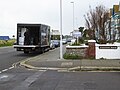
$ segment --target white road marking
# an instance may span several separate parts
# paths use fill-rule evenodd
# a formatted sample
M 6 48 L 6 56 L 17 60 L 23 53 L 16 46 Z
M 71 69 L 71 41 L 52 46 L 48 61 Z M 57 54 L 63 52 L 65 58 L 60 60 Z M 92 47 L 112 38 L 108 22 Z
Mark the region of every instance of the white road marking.
M 4 72 L 14 68 L 13 66 L 11 67 L 10 67 L 7 69 L 2 70 L 1 69 L 0 74 Z
M 9 69 L 6 69 L 2 70 L 2 72 L 4 72 L 8 70 Z
M 9 70 L 15 68 L 13 67 L 9 67 Z

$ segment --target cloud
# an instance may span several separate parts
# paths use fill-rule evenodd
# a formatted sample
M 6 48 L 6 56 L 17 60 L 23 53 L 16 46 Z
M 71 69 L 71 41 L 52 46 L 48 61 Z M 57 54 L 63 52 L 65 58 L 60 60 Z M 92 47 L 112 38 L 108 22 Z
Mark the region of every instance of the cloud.
M 60 0 L 0 0 L 0 35 L 8 35 L 13 36 L 11 35 L 16 34 L 16 28 L 17 23 L 23 22 L 24 23 L 41 23 L 50 25 L 52 28 L 53 29 L 59 29 L 60 23 Z M 75 7 L 75 11 L 74 16 L 75 14 L 74 21 L 75 28 L 76 30 L 79 26 L 83 26 L 84 24 L 84 19 L 83 15 L 87 13 L 89 10 L 89 6 L 90 4 L 93 8 L 94 7 L 99 4 L 102 4 L 109 8 L 112 7 L 113 4 L 119 4 L 118 0 L 110 0 L 108 4 L 108 1 L 106 0 L 82 0 L 84 1 L 78 0 L 62 0 L 63 18 L 63 34 L 68 34 L 72 31 L 73 25 L 72 26 L 73 20 L 73 15 L 72 17 L 73 12 L 72 11 L 73 7 L 71 3 L 69 2 L 74 1 Z

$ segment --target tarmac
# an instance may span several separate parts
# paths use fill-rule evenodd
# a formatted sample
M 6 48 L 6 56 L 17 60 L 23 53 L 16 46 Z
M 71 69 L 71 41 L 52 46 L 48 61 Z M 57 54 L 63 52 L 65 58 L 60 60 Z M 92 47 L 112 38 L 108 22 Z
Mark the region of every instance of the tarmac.
M 112 60 L 114 59 L 107 60 L 109 59 L 101 60 L 89 59 L 73 60 L 59 59 L 59 50 L 58 48 L 54 50 L 50 50 L 49 52 L 46 52 L 37 56 L 24 60 L 21 62 L 20 63 L 21 66 L 25 66 L 26 68 L 40 70 L 61 70 L 65 71 L 63 70 L 68 71 L 120 71 L 120 59 Z

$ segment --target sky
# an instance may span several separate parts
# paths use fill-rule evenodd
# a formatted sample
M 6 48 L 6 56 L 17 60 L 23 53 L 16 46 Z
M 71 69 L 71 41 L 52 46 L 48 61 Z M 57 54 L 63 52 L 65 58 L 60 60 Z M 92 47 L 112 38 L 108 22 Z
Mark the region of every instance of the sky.
M 0 0 L 0 36 L 8 36 L 12 37 L 14 34 L 16 37 L 17 27 L 17 23 L 30 23 L 45 24 L 51 26 L 51 29 L 56 30 L 60 30 L 60 0 Z M 90 5 L 93 9 L 94 8 L 98 5 L 104 5 L 107 9 L 112 8 L 114 4 L 119 4 L 119 0 L 62 0 L 62 34 L 65 35 L 69 35 L 72 30 L 73 32 L 73 4 L 70 2 L 74 2 L 74 29 L 78 29 L 78 27 L 83 26 L 85 26 L 85 23 L 84 14 L 85 16 L 88 11 L 89 13 L 89 7 Z

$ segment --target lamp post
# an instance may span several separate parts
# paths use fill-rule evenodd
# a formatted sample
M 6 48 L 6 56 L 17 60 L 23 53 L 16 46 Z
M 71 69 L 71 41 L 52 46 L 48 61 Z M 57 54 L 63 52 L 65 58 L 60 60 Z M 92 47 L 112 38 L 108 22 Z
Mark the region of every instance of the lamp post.
M 70 2 L 73 4 L 73 32 L 74 30 L 74 2 Z
M 60 59 L 63 59 L 62 46 L 62 0 L 60 0 Z

